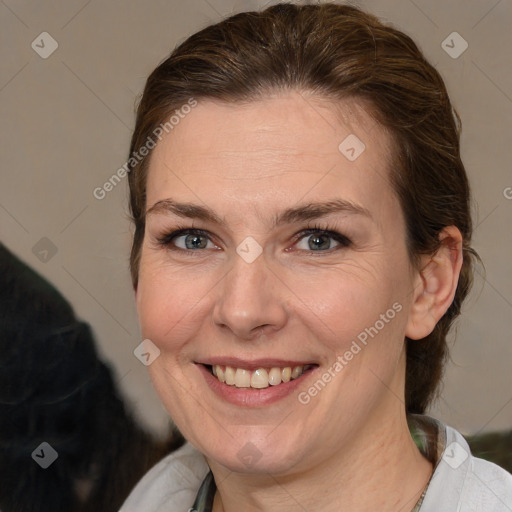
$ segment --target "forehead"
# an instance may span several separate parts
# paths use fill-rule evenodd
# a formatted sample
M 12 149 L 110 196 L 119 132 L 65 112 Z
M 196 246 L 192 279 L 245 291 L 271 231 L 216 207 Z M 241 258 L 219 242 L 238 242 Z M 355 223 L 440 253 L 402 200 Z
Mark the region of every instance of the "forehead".
M 147 186 L 147 207 L 169 196 L 195 202 L 213 202 L 218 195 L 237 203 L 250 201 L 254 205 L 271 201 L 292 203 L 303 198 L 314 200 L 321 199 L 337 190 L 344 199 L 380 205 L 376 201 L 383 191 L 391 193 L 388 176 L 389 170 L 391 139 L 388 133 L 371 115 L 368 105 L 359 100 L 351 99 L 335 102 L 297 92 L 289 92 L 246 103 L 230 103 L 202 100 L 158 143 L 151 156 Z

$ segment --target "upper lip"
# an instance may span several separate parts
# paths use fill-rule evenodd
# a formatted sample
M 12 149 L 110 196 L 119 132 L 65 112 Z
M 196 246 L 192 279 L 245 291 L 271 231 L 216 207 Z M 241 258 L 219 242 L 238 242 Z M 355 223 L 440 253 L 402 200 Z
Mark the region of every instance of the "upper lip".
M 200 364 L 214 366 L 228 366 L 236 368 L 240 368 L 250 370 L 255 370 L 265 368 L 280 367 L 278 368 L 312 365 L 316 365 L 318 364 L 311 361 L 303 361 L 267 358 L 247 360 L 234 357 L 213 357 L 205 359 L 196 362 Z

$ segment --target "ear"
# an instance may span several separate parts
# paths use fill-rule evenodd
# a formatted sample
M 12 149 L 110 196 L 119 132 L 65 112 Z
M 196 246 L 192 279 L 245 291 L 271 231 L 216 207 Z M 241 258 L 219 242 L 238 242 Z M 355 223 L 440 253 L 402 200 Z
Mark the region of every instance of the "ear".
M 463 261 L 463 253 L 462 248 L 463 244 L 461 232 L 454 226 L 444 227 L 438 238 L 441 244 L 437 252 L 431 256 L 425 256 L 422 260 L 422 265 L 416 276 L 413 303 L 411 307 L 405 334 L 409 339 L 422 339 L 431 333 L 437 323 L 449 308 L 454 298 Z

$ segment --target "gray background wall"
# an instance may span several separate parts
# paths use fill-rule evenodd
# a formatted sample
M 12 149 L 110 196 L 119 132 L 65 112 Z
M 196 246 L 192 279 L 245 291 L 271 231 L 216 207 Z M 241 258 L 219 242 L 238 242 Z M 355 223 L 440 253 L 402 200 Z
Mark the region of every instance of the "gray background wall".
M 54 283 L 73 304 L 78 315 L 92 324 L 102 357 L 113 365 L 119 385 L 142 421 L 156 432 L 163 432 L 168 419 L 151 386 L 144 366 L 132 354 L 140 339 L 128 270 L 130 226 L 127 220 L 127 183 L 118 184 L 103 200 L 94 199 L 93 190 L 101 185 L 126 161 L 136 102 L 148 74 L 177 44 L 193 32 L 229 13 L 264 6 L 265 1 L 201 0 L 100 1 L 96 0 L 1 0 L 0 5 L 1 70 L 0 85 L 1 133 L 0 238 L 11 250 Z M 368 0 L 355 2 L 410 34 L 445 78 L 451 97 L 463 120 L 462 150 L 475 195 L 475 246 L 486 264 L 486 277 L 480 268 L 473 291 L 462 316 L 452 354 L 454 362 L 447 371 L 444 394 L 432 413 L 466 433 L 512 427 L 512 280 L 510 271 L 512 208 L 512 57 L 512 0 Z M 460 56 L 463 40 L 442 42 L 456 30 L 469 46 Z M 59 44 L 56 50 L 45 59 L 53 44 L 46 32 Z

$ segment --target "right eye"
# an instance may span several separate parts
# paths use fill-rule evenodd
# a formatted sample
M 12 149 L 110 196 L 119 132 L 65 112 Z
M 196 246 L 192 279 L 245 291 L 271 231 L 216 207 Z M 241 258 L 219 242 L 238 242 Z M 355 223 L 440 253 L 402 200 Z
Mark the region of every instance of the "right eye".
M 210 239 L 208 233 L 202 230 L 186 228 L 188 229 L 180 229 L 164 235 L 158 239 L 159 244 L 162 245 L 171 250 L 192 251 L 196 251 L 202 249 L 213 249 L 218 248 Z

